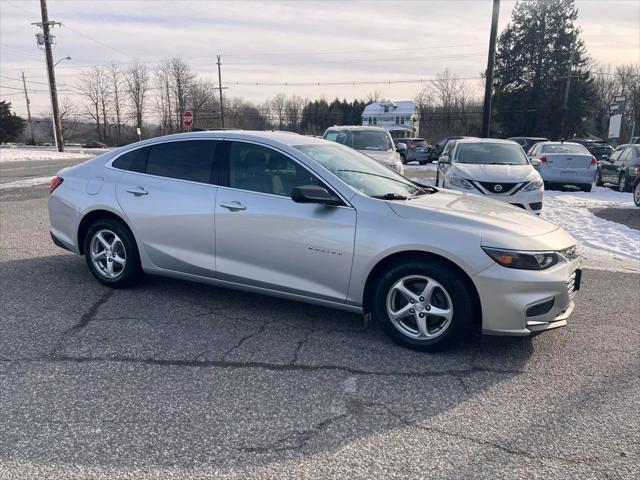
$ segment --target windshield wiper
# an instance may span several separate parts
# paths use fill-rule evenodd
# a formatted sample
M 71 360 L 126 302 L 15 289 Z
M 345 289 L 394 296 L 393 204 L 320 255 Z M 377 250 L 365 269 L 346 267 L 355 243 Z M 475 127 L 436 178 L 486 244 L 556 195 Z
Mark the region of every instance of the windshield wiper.
M 410 183 L 407 183 L 397 179 L 390 177 L 382 175 L 369 172 L 355 170 L 343 169 L 339 169 L 338 172 L 344 172 L 359 173 L 378 177 L 383 178 L 397 182 L 403 184 L 403 185 L 412 186 Z
M 394 193 L 385 193 L 387 194 L 379 195 L 371 195 L 372 198 L 387 200 L 407 200 L 409 197 L 400 194 Z

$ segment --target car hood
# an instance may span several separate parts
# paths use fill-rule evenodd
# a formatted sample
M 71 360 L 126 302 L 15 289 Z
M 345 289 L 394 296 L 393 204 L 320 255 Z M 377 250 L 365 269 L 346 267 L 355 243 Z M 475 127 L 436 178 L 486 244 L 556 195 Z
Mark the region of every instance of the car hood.
M 523 165 L 497 165 L 473 164 L 453 163 L 449 173 L 457 173 L 461 176 L 467 179 L 479 181 L 496 182 L 518 182 L 535 180 L 541 178 L 531 164 Z
M 357 150 L 364 154 L 377 161 L 385 164 L 392 165 L 400 162 L 399 158 L 396 152 L 392 150 L 386 151 Z
M 454 225 L 458 228 L 466 230 L 475 229 L 484 237 L 492 237 L 508 234 L 523 237 L 531 237 L 546 234 L 558 229 L 556 225 L 523 210 L 500 201 L 480 197 L 475 195 L 447 190 L 440 190 L 436 193 L 423 195 L 407 201 L 392 201 L 388 202 L 391 209 L 401 217 L 427 221 L 434 224 L 441 223 L 449 226 Z

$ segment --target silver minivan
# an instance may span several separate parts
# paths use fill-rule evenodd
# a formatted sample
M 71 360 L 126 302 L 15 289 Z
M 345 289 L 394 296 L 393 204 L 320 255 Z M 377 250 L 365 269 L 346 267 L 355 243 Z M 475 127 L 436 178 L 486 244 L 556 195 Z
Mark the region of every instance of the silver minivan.
M 344 145 L 354 149 L 366 155 L 401 174 L 404 173 L 403 165 L 401 156 L 399 152 L 406 149 L 406 145 L 395 145 L 389 131 L 382 127 L 346 126 L 334 126 L 328 128 L 323 135 L 323 139 L 333 141 Z

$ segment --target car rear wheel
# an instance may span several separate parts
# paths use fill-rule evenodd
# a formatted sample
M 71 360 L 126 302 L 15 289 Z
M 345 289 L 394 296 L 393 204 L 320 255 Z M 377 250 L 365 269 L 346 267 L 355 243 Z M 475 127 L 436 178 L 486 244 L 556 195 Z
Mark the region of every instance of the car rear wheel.
M 600 174 L 599 173 L 596 179 L 596 186 L 598 186 L 600 187 L 604 185 L 604 182 L 603 182 Z
M 143 276 L 139 254 L 135 240 L 129 229 L 121 222 L 110 218 L 95 221 L 89 228 L 84 240 L 84 251 L 87 264 L 94 277 L 103 284 L 115 288 L 126 288 L 138 282 Z
M 415 261 L 396 266 L 387 272 L 378 282 L 375 293 L 374 315 L 387 335 L 398 344 L 420 351 L 436 352 L 449 347 L 469 333 L 474 311 L 473 301 L 467 285 L 461 277 L 447 265 L 441 262 Z
M 640 207 L 640 182 L 636 184 L 634 188 L 634 202 L 636 206 Z
M 618 187 L 618 191 L 621 192 L 626 192 L 630 191 L 629 187 L 627 182 L 626 175 L 622 174 L 619 179 Z

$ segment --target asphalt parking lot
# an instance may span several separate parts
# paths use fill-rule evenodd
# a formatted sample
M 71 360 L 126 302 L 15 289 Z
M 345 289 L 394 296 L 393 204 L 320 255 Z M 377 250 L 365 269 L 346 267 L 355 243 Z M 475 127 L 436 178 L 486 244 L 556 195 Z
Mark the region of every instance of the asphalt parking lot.
M 576 309 L 568 327 L 531 338 L 474 338 L 452 351 L 435 355 L 410 351 L 392 344 L 376 327 L 365 328 L 359 316 L 278 299 L 150 276 L 132 290 L 108 290 L 95 281 L 82 260 L 52 245 L 48 233 L 47 186 L 0 190 L 0 479 L 329 478 L 639 478 L 640 467 L 640 275 L 585 270 Z M 62 163 L 6 164 L 0 170 L 0 181 L 54 173 Z

